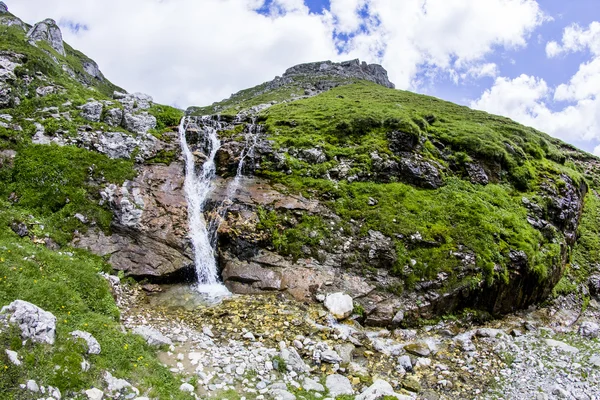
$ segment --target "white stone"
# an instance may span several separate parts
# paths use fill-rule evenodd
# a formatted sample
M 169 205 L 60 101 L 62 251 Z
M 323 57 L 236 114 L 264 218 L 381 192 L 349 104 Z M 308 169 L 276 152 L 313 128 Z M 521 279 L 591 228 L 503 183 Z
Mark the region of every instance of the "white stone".
M 563 342 L 551 339 L 545 339 L 546 344 L 550 346 L 569 353 L 578 353 L 579 351 L 578 349 Z
M 36 393 L 40 391 L 40 389 L 37 383 L 33 380 L 28 380 L 26 384 L 26 388 L 30 391 Z
M 195 387 L 188 383 L 185 383 L 181 385 L 179 389 L 180 391 L 185 392 L 193 393 L 195 391 Z
M 324 386 L 319 383 L 316 381 L 310 378 L 306 377 L 304 380 L 302 385 L 305 390 L 309 391 L 324 392 L 325 390 Z
M 7 349 L 5 351 L 8 357 L 9 361 L 13 364 L 17 366 L 19 366 L 22 364 L 20 360 L 19 361 L 18 353 Z
M 56 329 L 56 317 L 52 314 L 28 302 L 20 300 L 16 300 L 9 305 L 4 307 L 0 310 L 0 314 L 10 314 L 9 322 L 19 326 L 23 338 L 30 339 L 34 342 L 45 343 L 53 345 L 55 341 Z
M 353 311 L 353 302 L 352 297 L 343 293 L 339 292 L 327 296 L 324 303 L 325 307 L 339 320 L 345 319 L 351 315 Z
M 172 341 L 167 337 L 157 330 L 148 326 L 139 326 L 134 328 L 132 332 L 143 337 L 149 345 L 153 346 L 172 345 Z
M 408 396 L 400 395 L 395 393 L 392 387 L 388 382 L 381 380 L 376 380 L 373 384 L 359 395 L 355 397 L 355 400 L 378 400 L 382 399 L 387 396 L 390 397 L 394 397 L 400 400 L 411 400 L 412 398 Z
M 103 391 L 96 388 L 91 388 L 93 389 L 86 390 L 85 392 L 86 396 L 87 394 L 88 400 L 102 400 L 104 396 L 104 392 Z
M 335 374 L 327 376 L 325 385 L 329 391 L 329 395 L 335 398 L 336 397 L 342 395 L 353 395 L 354 393 L 352 386 L 348 378 L 344 376 L 338 374 Z
M 77 330 L 70 333 L 72 337 L 83 339 L 86 343 L 88 347 L 87 353 L 96 355 L 101 353 L 101 347 L 98 341 L 88 332 L 82 331 Z

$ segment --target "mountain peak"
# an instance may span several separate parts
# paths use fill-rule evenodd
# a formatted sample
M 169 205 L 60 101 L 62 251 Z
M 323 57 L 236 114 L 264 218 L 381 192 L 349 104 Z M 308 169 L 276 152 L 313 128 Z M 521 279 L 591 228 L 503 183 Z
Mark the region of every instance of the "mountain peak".
M 327 61 L 300 64 L 290 68 L 284 73 L 283 78 L 287 77 L 307 75 L 314 76 L 339 76 L 345 78 L 353 78 L 371 81 L 389 88 L 395 88 L 395 86 L 388 78 L 387 71 L 381 65 L 375 64 L 368 64 L 364 61 L 361 63 L 359 59 L 355 59 L 338 63 Z

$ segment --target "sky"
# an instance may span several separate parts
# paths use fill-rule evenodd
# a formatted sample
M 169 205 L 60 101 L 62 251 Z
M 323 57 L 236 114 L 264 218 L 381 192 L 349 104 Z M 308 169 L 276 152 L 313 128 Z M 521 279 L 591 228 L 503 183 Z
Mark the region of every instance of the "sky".
M 67 42 L 96 61 L 107 78 L 131 92 L 147 92 L 158 102 L 184 108 L 193 105 L 207 105 L 228 97 L 233 93 L 272 79 L 295 64 L 324 60 L 341 61 L 355 58 L 383 65 L 397 88 L 430 95 L 507 117 L 536 128 L 600 156 L 600 0 L 160 0 L 5 0 L 10 12 L 31 24 L 49 17 L 57 20 Z

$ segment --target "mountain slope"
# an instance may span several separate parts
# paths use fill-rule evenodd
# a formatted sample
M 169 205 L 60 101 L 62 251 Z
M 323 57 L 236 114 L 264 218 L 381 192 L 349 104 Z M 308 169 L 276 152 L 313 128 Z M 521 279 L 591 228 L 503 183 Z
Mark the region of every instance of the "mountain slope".
M 325 91 L 309 91 L 299 99 L 282 101 L 280 88 L 270 82 L 239 93 L 211 108 L 225 110 L 219 118 L 232 124 L 223 128 L 219 170 L 226 177 L 236 171 L 242 144 L 251 132 L 246 115 L 256 113 L 265 133 L 261 135 L 254 164 L 245 170 L 286 195 L 318 203 L 318 207 L 285 208 L 265 201 L 246 202 L 240 197 L 221 232 L 221 261 L 226 282 L 231 289 L 243 293 L 274 289 L 287 291 L 301 300 L 313 300 L 315 294 L 339 289 L 349 291 L 366 311 L 366 322 L 388 325 L 396 315 L 427 318 L 467 307 L 495 313 L 508 312 L 547 298 L 571 261 L 585 196 L 590 196 L 590 213 L 594 213 L 594 200 L 597 174 L 589 168 L 597 164 L 596 158 L 535 130 L 509 120 L 430 97 L 392 89 L 353 77 L 347 78 Z M 260 260 L 270 253 L 284 256 L 278 262 Z M 309 77 L 312 83 L 340 78 L 319 76 Z M 310 276 L 294 283 L 298 270 Z M 200 114 L 208 109 L 190 108 L 188 114 Z M 248 182 L 248 193 L 255 196 L 254 182 Z M 298 91 L 298 81 L 283 87 Z M 254 221 L 244 228 L 239 219 Z M 360 282 L 351 288 L 347 282 Z M 237 118 L 228 117 L 235 111 Z

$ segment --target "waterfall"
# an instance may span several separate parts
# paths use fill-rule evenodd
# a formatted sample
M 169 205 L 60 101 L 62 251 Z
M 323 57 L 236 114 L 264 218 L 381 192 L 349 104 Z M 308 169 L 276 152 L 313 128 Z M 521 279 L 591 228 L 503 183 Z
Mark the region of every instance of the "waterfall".
M 202 127 L 207 154 L 201 170 L 197 171 L 195 165 L 195 157 L 186 141 L 186 117 L 181 120 L 179 128 L 181 147 L 185 162 L 186 173 L 184 187 L 186 198 L 188 202 L 188 213 L 190 237 L 192 242 L 198 287 L 199 292 L 215 294 L 228 293 L 227 289 L 219 282 L 215 251 L 211 238 L 211 228 L 204 216 L 206 201 L 213 188 L 213 180 L 216 174 L 215 156 L 220 146 L 220 141 L 217 135 L 218 122 L 211 121 L 207 118 L 202 119 Z

